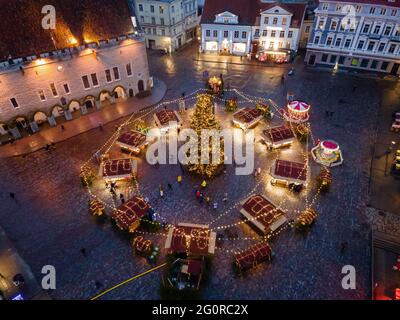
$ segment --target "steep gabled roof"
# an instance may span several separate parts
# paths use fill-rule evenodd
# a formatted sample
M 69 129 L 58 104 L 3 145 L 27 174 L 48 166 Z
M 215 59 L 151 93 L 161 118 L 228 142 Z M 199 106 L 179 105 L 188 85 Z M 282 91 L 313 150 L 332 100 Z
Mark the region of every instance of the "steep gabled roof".
M 84 43 L 84 40 L 93 41 L 110 38 L 133 32 L 133 28 L 128 5 L 126 0 L 42 0 L 0 0 L 0 61 L 10 57 L 21 57 L 64 48 L 73 45 Z M 41 12 L 44 5 L 53 5 L 56 10 L 56 29 L 50 31 L 42 28 L 42 20 L 45 15 Z

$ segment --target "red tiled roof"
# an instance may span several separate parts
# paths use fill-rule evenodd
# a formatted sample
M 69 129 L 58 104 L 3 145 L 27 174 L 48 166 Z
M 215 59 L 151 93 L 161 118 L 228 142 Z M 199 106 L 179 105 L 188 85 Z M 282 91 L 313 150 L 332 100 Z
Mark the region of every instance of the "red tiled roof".
M 285 125 L 277 127 L 271 128 L 263 131 L 264 135 L 271 139 L 272 142 L 274 143 L 294 138 L 294 136 L 293 132 L 290 127 L 284 126 Z
M 246 270 L 256 266 L 260 263 L 271 259 L 272 253 L 271 248 L 268 243 L 264 242 L 260 242 L 239 253 L 234 256 L 236 263 L 241 270 Z
M 111 216 L 116 222 L 118 226 L 123 230 L 128 230 L 147 214 L 150 207 L 148 203 L 141 198 L 137 197 L 133 197 L 124 204 L 120 206 L 112 212 Z
M 158 119 L 161 125 L 164 125 L 169 123 L 170 122 L 174 121 L 179 122 L 179 120 L 176 116 L 173 110 L 165 109 L 155 113 L 155 115 Z
M 249 108 L 247 107 L 238 111 L 233 115 L 235 119 L 235 120 L 239 121 L 243 123 L 249 123 L 261 116 L 261 111 L 257 109 L 253 108 Z
M 250 25 L 256 25 L 257 19 L 260 15 L 260 12 L 264 11 L 277 5 L 281 7 L 285 10 L 293 14 L 292 21 L 292 27 L 299 27 L 304 16 L 306 5 L 304 4 L 299 4 L 287 3 L 283 4 L 275 2 L 273 3 L 262 3 L 261 0 L 206 0 L 202 14 L 201 23 L 214 23 L 215 17 L 216 15 L 226 11 L 230 12 L 238 16 L 239 24 Z
M 174 253 L 188 253 L 188 255 L 208 255 L 209 251 L 210 232 L 209 228 L 204 228 L 179 225 L 174 227 L 172 237 L 170 251 Z
M 274 171 L 274 175 L 285 178 L 287 178 L 295 180 L 300 180 L 305 181 L 307 178 L 307 168 L 305 163 L 300 163 L 283 160 L 278 159 L 275 164 Z
M 112 177 L 131 174 L 133 169 L 132 164 L 132 159 L 125 158 L 127 159 L 117 159 L 105 161 L 103 164 L 103 177 L 107 177 L 110 178 Z
M 146 135 L 141 133 L 142 132 L 134 131 L 130 131 L 124 133 L 118 137 L 117 142 L 119 142 L 133 147 L 137 147 L 143 144 L 146 140 Z
M 256 221 L 262 224 L 264 228 L 264 230 L 268 231 L 270 227 L 276 220 L 282 216 L 284 216 L 284 212 L 279 209 L 267 199 L 261 195 L 254 195 L 250 197 L 243 203 L 242 208 Z
M 92 41 L 116 37 L 120 35 L 133 32 L 130 11 L 126 0 L 53 0 L 0 0 L 0 28 L 1 32 L 0 51 L 0 60 L 8 59 L 9 54 L 13 57 L 28 56 L 71 46 L 70 40 L 72 36 L 82 45 L 85 39 Z M 53 5 L 56 10 L 56 29 L 50 31 L 42 28 L 42 20 L 45 15 L 41 13 L 42 7 L 46 5 Z

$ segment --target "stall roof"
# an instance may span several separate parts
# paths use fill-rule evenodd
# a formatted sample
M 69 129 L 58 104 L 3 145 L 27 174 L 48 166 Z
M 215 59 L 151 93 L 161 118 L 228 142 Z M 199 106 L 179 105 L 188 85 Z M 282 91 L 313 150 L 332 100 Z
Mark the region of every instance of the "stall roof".
M 290 127 L 283 125 L 284 126 L 275 127 L 267 129 L 263 131 L 264 135 L 268 137 L 273 143 L 277 143 L 288 140 L 293 139 L 294 139 L 294 135 L 292 130 Z
M 242 123 L 250 123 L 258 118 L 262 116 L 261 111 L 257 109 L 253 108 L 246 107 L 246 108 L 241 109 L 233 114 L 234 119 Z
M 239 253 L 235 254 L 234 258 L 238 266 L 243 270 L 249 269 L 267 260 L 270 260 L 272 255 L 272 250 L 270 246 L 267 242 L 260 242 Z
M 111 216 L 116 222 L 119 227 L 123 230 L 128 230 L 147 214 L 150 208 L 149 204 L 139 197 L 135 196 L 123 204 L 118 207 L 117 209 L 112 212 Z
M 133 147 L 138 147 L 142 145 L 143 145 L 146 140 L 146 135 L 141 133 L 142 132 L 131 130 L 133 131 L 126 132 L 122 134 L 118 137 L 117 142 Z
M 277 208 L 270 200 L 263 196 L 258 194 L 259 195 L 253 195 L 247 198 L 242 204 L 242 208 L 240 211 L 245 218 L 263 232 L 266 233 L 276 230 L 280 226 L 287 221 L 283 211 Z
M 305 163 L 301 163 L 283 160 L 278 159 L 275 163 L 273 174 L 273 176 L 275 176 L 279 178 L 283 178 L 287 179 L 296 180 L 306 181 L 307 179 L 307 167 Z
M 103 177 L 108 178 L 127 176 L 131 175 L 133 172 L 133 160 L 128 158 L 124 158 L 126 159 L 120 159 L 108 160 L 103 163 Z
M 186 253 L 189 255 L 196 255 L 200 256 L 204 255 L 213 254 L 215 250 L 216 234 L 215 232 L 211 232 L 208 226 L 202 225 L 181 223 L 176 226 L 170 228 L 168 234 L 166 244 L 166 248 L 169 252 L 174 253 Z
M 166 109 L 165 109 L 155 113 L 154 115 L 158 121 L 161 125 L 166 125 L 170 122 L 174 121 L 180 123 L 180 118 L 179 118 L 174 110 Z

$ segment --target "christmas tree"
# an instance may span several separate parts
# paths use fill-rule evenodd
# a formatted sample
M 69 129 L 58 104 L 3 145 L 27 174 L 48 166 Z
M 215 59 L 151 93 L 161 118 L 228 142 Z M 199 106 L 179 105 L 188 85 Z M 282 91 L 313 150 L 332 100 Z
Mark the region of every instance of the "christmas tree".
M 207 142 L 202 143 L 201 138 L 201 130 L 206 129 L 210 130 L 214 129 L 219 131 L 221 129 L 215 117 L 213 110 L 213 98 L 207 94 L 200 94 L 197 98 L 196 107 L 193 115 L 191 119 L 191 128 L 196 131 L 199 141 L 198 155 L 200 160 L 201 156 L 201 152 L 208 152 L 209 154 L 210 163 L 206 164 L 199 163 L 189 163 L 188 167 L 188 171 L 209 179 L 215 176 L 221 168 L 224 160 L 223 146 L 223 141 L 221 141 L 219 156 L 219 163 L 212 164 L 214 161 L 212 157 L 212 140 Z M 208 148 L 208 150 L 204 150 Z

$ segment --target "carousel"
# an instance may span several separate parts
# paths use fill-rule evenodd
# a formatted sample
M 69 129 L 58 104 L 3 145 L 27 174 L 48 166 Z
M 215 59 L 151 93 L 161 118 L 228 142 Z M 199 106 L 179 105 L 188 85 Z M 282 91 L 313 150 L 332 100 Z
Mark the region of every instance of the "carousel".
M 209 78 L 208 83 L 210 90 L 212 90 L 214 94 L 218 95 L 221 91 L 223 89 L 222 86 L 222 79 L 218 77 L 214 76 Z
M 325 140 L 318 143 L 318 145 L 311 150 L 312 158 L 313 156 L 314 161 L 318 163 L 328 167 L 332 167 L 340 165 L 343 163 L 343 159 L 339 144 L 332 140 Z
M 301 123 L 307 122 L 309 119 L 309 114 L 310 108 L 311 106 L 307 103 L 303 101 L 298 100 L 294 100 L 294 101 L 289 102 L 287 106 L 287 109 L 284 110 L 283 115 L 285 119 L 289 122 L 296 123 L 300 124 Z

